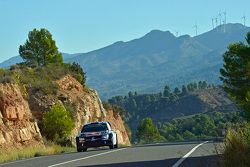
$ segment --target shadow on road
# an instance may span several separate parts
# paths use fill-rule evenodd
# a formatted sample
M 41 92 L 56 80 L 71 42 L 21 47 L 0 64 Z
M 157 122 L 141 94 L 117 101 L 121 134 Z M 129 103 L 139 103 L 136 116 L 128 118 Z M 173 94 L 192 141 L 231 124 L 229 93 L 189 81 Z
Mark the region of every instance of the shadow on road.
M 132 162 L 128 162 L 112 164 L 93 165 L 81 166 L 77 166 L 80 167 L 121 167 L 171 167 L 180 159 L 178 158 L 173 158 L 175 159 L 158 160 L 154 161 L 150 161 Z M 218 167 L 220 166 L 221 156 L 215 155 L 211 156 L 197 157 L 191 157 L 185 160 L 179 167 Z

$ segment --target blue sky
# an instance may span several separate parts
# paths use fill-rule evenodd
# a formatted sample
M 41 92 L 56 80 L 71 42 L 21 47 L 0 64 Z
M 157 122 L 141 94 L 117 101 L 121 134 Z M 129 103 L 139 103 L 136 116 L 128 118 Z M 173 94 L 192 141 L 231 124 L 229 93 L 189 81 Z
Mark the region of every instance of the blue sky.
M 198 34 L 210 30 L 212 27 L 211 17 L 218 17 L 219 12 L 227 11 L 227 22 L 238 22 L 242 23 L 242 17 L 245 12 L 246 18 L 246 25 L 250 26 L 250 12 L 249 8 L 250 4 L 250 0 L 157 0 L 40 0 L 0 0 L 0 62 L 14 56 L 18 55 L 18 49 L 19 45 L 24 43 L 27 38 L 28 32 L 34 28 L 46 28 L 52 33 L 60 51 L 68 53 L 79 53 L 86 52 L 103 47 L 118 41 L 127 41 L 132 39 L 141 37 L 153 29 L 168 30 L 174 33 L 177 31 L 181 34 L 187 34 L 194 35 L 195 31 L 193 26 L 197 23 L 198 27 Z

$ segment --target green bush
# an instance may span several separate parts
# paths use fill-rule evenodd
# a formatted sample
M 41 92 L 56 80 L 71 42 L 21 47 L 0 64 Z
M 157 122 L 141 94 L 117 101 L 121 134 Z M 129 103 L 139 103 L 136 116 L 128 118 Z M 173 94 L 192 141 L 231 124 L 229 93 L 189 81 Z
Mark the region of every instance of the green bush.
M 74 127 L 74 122 L 70 114 L 65 108 L 62 104 L 57 104 L 53 106 L 52 106 L 51 110 L 43 115 L 43 125 L 42 132 L 46 137 L 47 139 L 55 142 L 59 144 L 64 143 L 64 141 L 67 141 L 67 139 Z

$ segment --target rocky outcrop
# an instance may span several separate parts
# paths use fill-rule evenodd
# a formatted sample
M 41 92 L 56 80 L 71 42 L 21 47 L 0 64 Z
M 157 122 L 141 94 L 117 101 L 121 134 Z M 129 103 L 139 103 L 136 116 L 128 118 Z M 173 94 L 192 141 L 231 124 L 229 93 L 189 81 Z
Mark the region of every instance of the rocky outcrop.
M 18 86 L 14 84 L 0 84 L 0 148 L 4 148 L 9 149 L 14 148 L 20 148 L 29 145 L 33 145 L 42 144 L 42 138 L 39 129 L 35 120 L 32 115 L 27 102 L 23 97 Z
M 113 111 L 106 111 L 103 106 L 101 101 L 96 91 L 91 89 L 84 88 L 77 80 L 69 75 L 68 75 L 63 78 L 57 81 L 57 85 L 58 84 L 60 89 L 59 94 L 59 98 L 62 102 L 63 103 L 73 103 L 75 107 L 75 120 L 76 118 L 75 128 L 72 132 L 72 139 L 74 139 L 81 129 L 83 125 L 89 122 L 100 121 L 110 121 L 114 129 L 118 134 L 119 138 L 119 143 L 125 145 L 130 145 L 130 142 L 127 134 L 125 128 L 124 123 L 122 119 L 119 115 L 116 117 L 114 116 Z
M 35 91 L 31 88 L 28 88 L 28 100 L 24 99 L 18 86 L 14 84 L 0 84 L 0 148 L 3 147 L 7 148 L 12 147 L 20 148 L 32 144 L 42 144 L 42 137 L 40 133 L 39 127 L 44 113 L 49 111 L 54 104 L 61 103 L 67 108 L 71 108 L 70 112 L 73 114 L 75 122 L 75 127 L 72 132 L 71 136 L 72 142 L 75 142 L 75 138 L 80 131 L 83 125 L 89 122 L 100 121 L 109 121 L 119 136 L 119 143 L 125 145 L 130 145 L 129 139 L 122 119 L 119 115 L 115 115 L 112 111 L 106 111 L 103 107 L 102 103 L 96 91 L 82 86 L 76 79 L 69 75 L 68 75 L 54 82 L 60 87 L 56 94 L 45 94 L 40 91 Z M 38 121 L 38 126 L 36 121 Z
M 114 129 L 118 135 L 118 140 L 119 144 L 126 145 L 131 145 L 130 142 L 129 138 L 128 133 L 126 130 L 124 122 L 122 118 L 119 114 L 115 113 L 114 112 L 111 108 L 110 110 L 107 110 L 107 118 L 106 116 L 105 121 L 107 121 L 111 123 L 112 130 L 113 129 Z

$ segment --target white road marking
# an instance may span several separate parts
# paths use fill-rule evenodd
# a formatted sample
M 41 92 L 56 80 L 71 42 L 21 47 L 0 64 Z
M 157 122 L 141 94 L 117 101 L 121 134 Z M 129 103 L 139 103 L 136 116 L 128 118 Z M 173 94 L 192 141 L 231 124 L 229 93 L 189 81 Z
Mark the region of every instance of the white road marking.
M 118 149 L 102 153 L 89 156 L 77 159 L 71 160 L 72 161 L 67 161 L 60 163 L 49 166 L 47 167 L 53 167 L 66 164 L 73 162 L 87 159 L 103 155 L 108 154 L 119 151 L 127 149 L 128 148 L 121 148 L 123 149 Z
M 204 142 L 199 144 L 192 149 L 185 155 L 175 163 L 172 167 L 177 167 L 187 158 L 199 147 L 204 144 L 210 141 L 206 141 Z

